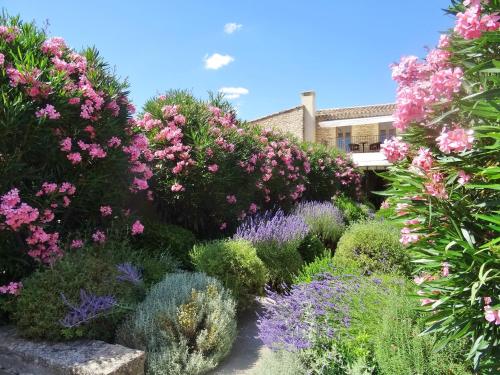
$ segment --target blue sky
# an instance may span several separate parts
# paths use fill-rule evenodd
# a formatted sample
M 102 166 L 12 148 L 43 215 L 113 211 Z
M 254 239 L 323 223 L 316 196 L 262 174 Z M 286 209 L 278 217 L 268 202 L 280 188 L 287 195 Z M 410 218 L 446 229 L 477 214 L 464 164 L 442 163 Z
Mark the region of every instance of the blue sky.
M 208 90 L 216 91 L 224 87 L 247 89 L 248 93 L 232 100 L 243 119 L 251 119 L 300 104 L 299 92 L 307 90 L 316 90 L 318 108 L 384 103 L 393 101 L 395 87 L 390 78 L 389 64 L 405 54 L 425 55 L 425 46 L 435 46 L 440 32 L 452 27 L 452 18 L 445 15 L 442 9 L 448 6 L 449 0 L 424 0 L 416 1 L 394 0 L 362 0 L 354 1 L 320 0 L 297 1 L 293 0 L 219 0 L 209 1 L 179 0 L 165 1 L 87 0 L 83 2 L 56 0 L 0 0 L 0 5 L 11 14 L 20 14 L 25 21 L 34 20 L 41 26 L 48 19 L 50 35 L 64 37 L 71 46 L 77 49 L 94 44 L 121 77 L 128 77 L 132 99 L 139 109 L 149 97 L 171 88 L 189 88 L 196 96 L 205 97 Z M 230 34 L 224 32 L 224 26 L 230 22 L 242 26 Z M 217 53 L 220 58 L 209 59 L 208 70 L 206 59 Z M 216 69 L 223 62 L 229 63 Z

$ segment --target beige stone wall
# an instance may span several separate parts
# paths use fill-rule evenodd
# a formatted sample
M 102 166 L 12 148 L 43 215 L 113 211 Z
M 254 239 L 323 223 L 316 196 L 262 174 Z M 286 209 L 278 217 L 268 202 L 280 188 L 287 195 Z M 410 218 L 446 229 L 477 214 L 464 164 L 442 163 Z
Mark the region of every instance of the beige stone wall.
M 377 137 L 379 134 L 379 125 L 377 122 L 376 124 L 362 125 L 351 126 L 351 137 L 366 136 L 372 136 Z
M 331 128 L 321 127 L 317 126 L 316 131 L 316 142 L 328 145 L 335 145 L 336 139 L 336 128 Z
M 272 128 L 277 130 L 283 133 L 289 133 L 291 134 L 301 141 L 303 141 L 304 137 L 304 111 L 302 106 L 295 108 L 272 115 L 259 119 L 249 122 L 252 124 L 257 125 L 264 128 Z

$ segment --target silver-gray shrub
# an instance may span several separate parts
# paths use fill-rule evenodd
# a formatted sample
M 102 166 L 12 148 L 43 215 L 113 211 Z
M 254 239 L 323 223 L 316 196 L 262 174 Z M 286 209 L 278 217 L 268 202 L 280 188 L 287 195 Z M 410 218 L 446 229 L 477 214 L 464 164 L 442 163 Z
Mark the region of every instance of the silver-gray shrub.
M 117 342 L 130 347 L 144 350 L 148 353 L 146 366 L 148 374 L 197 375 L 213 369 L 229 352 L 236 335 L 235 303 L 230 294 L 218 280 L 201 273 L 190 273 L 182 272 L 168 275 L 159 283 L 152 287 L 150 292 L 131 317 L 122 324 L 117 333 Z
M 324 202 L 312 201 L 298 203 L 294 210 L 294 214 L 302 218 L 307 224 L 311 234 L 317 235 L 322 241 L 326 245 L 333 248 L 345 230 L 345 225 L 343 216 L 340 210 L 331 203 L 327 201 Z

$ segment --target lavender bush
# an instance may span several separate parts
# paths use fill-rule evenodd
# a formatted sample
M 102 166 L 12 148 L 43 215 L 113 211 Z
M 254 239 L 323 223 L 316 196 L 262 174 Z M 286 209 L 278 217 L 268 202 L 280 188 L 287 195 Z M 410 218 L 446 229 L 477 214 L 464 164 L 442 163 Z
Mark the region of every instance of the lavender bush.
M 301 216 L 293 215 L 285 215 L 281 209 L 275 212 L 269 212 L 250 218 L 239 226 L 234 238 L 244 239 L 250 241 L 256 248 L 257 254 L 266 266 L 269 272 L 269 282 L 276 287 L 283 283 L 289 283 L 292 279 L 293 275 L 299 270 L 303 262 L 298 249 L 301 243 L 307 235 L 309 231 L 309 227 Z
M 308 201 L 310 202 L 302 202 L 297 205 L 294 211 L 295 215 L 302 217 L 307 224 L 310 230 L 310 233 L 319 237 L 325 246 L 331 249 L 334 249 L 337 242 L 341 236 L 345 229 L 344 219 L 341 211 L 330 202 Z
M 349 308 L 349 301 L 352 294 L 359 289 L 359 277 L 353 275 L 335 276 L 328 274 L 324 274 L 319 278 L 308 283 L 293 285 L 290 290 L 282 294 L 266 289 L 267 295 L 264 311 L 258 318 L 259 337 L 265 345 L 275 350 L 282 349 L 294 351 L 312 348 L 324 341 L 330 341 L 338 337 L 340 328 L 348 328 L 351 320 Z

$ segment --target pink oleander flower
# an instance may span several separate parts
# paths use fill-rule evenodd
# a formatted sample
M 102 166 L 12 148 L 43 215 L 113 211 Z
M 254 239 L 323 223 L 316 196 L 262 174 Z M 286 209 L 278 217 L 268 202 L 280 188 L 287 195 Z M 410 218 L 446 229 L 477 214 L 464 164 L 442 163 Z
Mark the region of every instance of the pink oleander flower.
M 425 148 L 421 147 L 418 151 L 417 156 L 413 159 L 412 164 L 413 166 L 417 167 L 426 172 L 430 170 L 432 167 L 433 163 L 433 159 L 432 154 L 428 148 Z
M 412 243 L 418 242 L 419 238 L 419 234 L 414 233 L 413 234 L 411 229 L 407 227 L 405 227 L 400 230 L 401 234 L 400 243 L 401 243 L 406 246 Z
M 107 206 L 101 206 L 100 209 L 101 214 L 103 217 L 112 215 L 112 209 L 111 207 L 106 205 Z
M 223 222 L 220 226 L 219 228 L 221 231 L 226 229 L 227 227 L 227 223 L 225 222 Z
M 71 151 L 72 145 L 72 139 L 69 137 L 65 137 L 60 143 L 61 147 L 61 151 L 66 152 L 67 152 Z
M 477 2 L 467 2 L 468 8 L 463 12 L 456 13 L 456 22 L 454 30 L 457 34 L 468 40 L 480 38 L 483 32 L 498 30 L 500 26 L 499 21 L 500 17 L 496 14 L 487 15 L 481 16 L 481 4 Z M 465 1 L 463 5 L 467 5 Z
M 436 299 L 424 298 L 422 299 L 420 299 L 421 305 L 422 306 L 424 306 L 435 303 L 437 301 Z
M 390 208 L 390 203 L 386 200 L 384 200 L 381 205 L 380 208 L 382 209 L 386 209 Z
M 442 265 L 441 274 L 444 278 L 445 277 L 449 276 L 450 270 L 449 272 L 450 264 L 447 262 L 442 262 L 441 267 Z
M 63 207 L 68 207 L 70 205 L 71 201 L 67 196 L 63 196 Z
M 110 138 L 107 143 L 108 145 L 108 147 L 115 148 L 120 146 L 121 144 L 121 139 L 117 137 L 114 136 Z
M 48 39 L 42 44 L 41 49 L 43 53 L 50 55 L 54 55 L 58 57 L 61 57 L 66 46 L 64 39 L 60 37 L 54 37 Z
M 4 54 L 0 53 L 0 66 L 3 66 L 5 61 L 5 57 Z
M 393 163 L 404 159 L 408 153 L 409 147 L 407 143 L 401 141 L 401 137 L 393 137 L 390 139 L 386 139 L 381 146 L 381 151 L 386 157 L 389 162 Z
M 54 220 L 55 216 L 55 215 L 52 210 L 48 209 L 45 209 L 41 217 L 40 221 L 43 223 L 48 223 Z
M 84 244 L 83 240 L 79 239 L 76 239 L 71 242 L 70 247 L 71 249 L 75 249 L 82 248 Z
M 72 97 L 74 98 L 70 98 L 68 101 L 69 104 L 74 105 L 79 104 L 81 99 L 78 97 Z
M 120 108 L 116 100 L 113 100 L 107 104 L 106 108 L 110 110 L 112 114 L 113 117 L 118 117 L 120 109 Z
M 406 203 L 398 203 L 396 204 L 396 208 L 395 210 L 397 215 L 399 216 L 403 216 L 409 213 L 407 209 L 410 207 L 410 204 Z
M 144 225 L 138 220 L 136 220 L 132 225 L 132 229 L 131 234 L 135 236 L 136 235 L 142 234 L 144 230 Z
M 404 224 L 407 225 L 417 225 L 421 224 L 421 220 L 417 218 L 412 218 L 414 219 L 409 219 L 404 221 Z
M 488 296 L 487 296 L 483 298 L 484 304 L 486 305 L 490 305 L 492 301 L 492 298 Z
M 457 182 L 461 185 L 463 185 L 469 182 L 472 176 L 466 173 L 462 170 L 461 169 L 458 173 L 458 178 Z
M 77 164 L 81 162 L 82 160 L 81 154 L 78 152 L 74 152 L 76 153 L 70 153 L 67 155 L 67 159 L 70 160 L 72 164 Z
M 234 204 L 238 201 L 237 200 L 235 195 L 228 195 L 227 194 L 226 199 L 229 204 Z
M 149 201 L 153 201 L 154 200 L 154 196 L 153 191 L 149 190 L 147 192 L 147 198 Z
M 9 43 L 13 41 L 17 36 L 20 32 L 19 28 L 17 26 L 9 27 L 2 25 L 0 27 L 0 38 L 4 39 L 7 43 Z
M 456 127 L 452 130 L 447 131 L 446 126 L 442 131 L 439 137 L 436 138 L 439 148 L 443 153 L 448 154 L 452 152 L 460 152 L 468 150 L 472 148 L 474 140 L 473 131 L 472 129 L 467 130 L 463 128 Z
M 147 190 L 149 187 L 148 183 L 146 180 L 135 177 L 133 181 L 132 189 L 135 190 Z
M 185 189 L 181 184 L 177 183 L 176 183 L 171 186 L 171 191 L 174 192 L 180 192 L 185 190 Z
M 212 173 L 216 173 L 218 171 L 219 167 L 217 164 L 213 164 L 208 166 L 208 170 Z
M 103 150 L 101 146 L 97 144 L 90 144 L 89 151 L 89 155 L 90 155 L 92 159 L 99 158 L 105 158 L 107 155 L 107 153 Z
M 59 188 L 59 193 L 66 193 L 69 195 L 74 195 L 76 192 L 76 186 L 68 182 L 63 182 Z
M 459 67 L 451 68 L 439 70 L 434 73 L 433 74 L 430 79 L 430 95 L 437 100 L 444 99 L 450 100 L 454 94 L 459 92 L 462 85 L 463 75 L 463 70 Z
M 106 240 L 106 236 L 103 231 L 98 230 L 92 234 L 92 238 L 94 242 L 101 244 L 104 244 Z
M 15 296 L 19 295 L 22 289 L 23 285 L 21 282 L 10 282 L 10 283 L 6 285 L 0 286 L 0 294 L 6 294 L 15 295 Z
M 484 307 L 484 316 L 487 321 L 496 325 L 500 325 L 500 310 L 498 309 L 492 309 L 489 305 Z
M 447 199 L 448 195 L 443 181 L 444 176 L 440 173 L 433 173 L 430 177 L 430 181 L 424 184 L 425 190 L 426 193 L 437 198 L 443 199 Z
M 437 279 L 436 276 L 433 276 L 427 273 L 425 273 L 423 274 L 414 278 L 414 282 L 416 285 L 420 285 L 424 283 L 424 282 L 436 280 Z
M 60 113 L 58 113 L 53 105 L 47 104 L 45 107 L 35 112 L 36 117 L 39 118 L 48 118 L 54 120 L 59 119 L 60 117 Z

